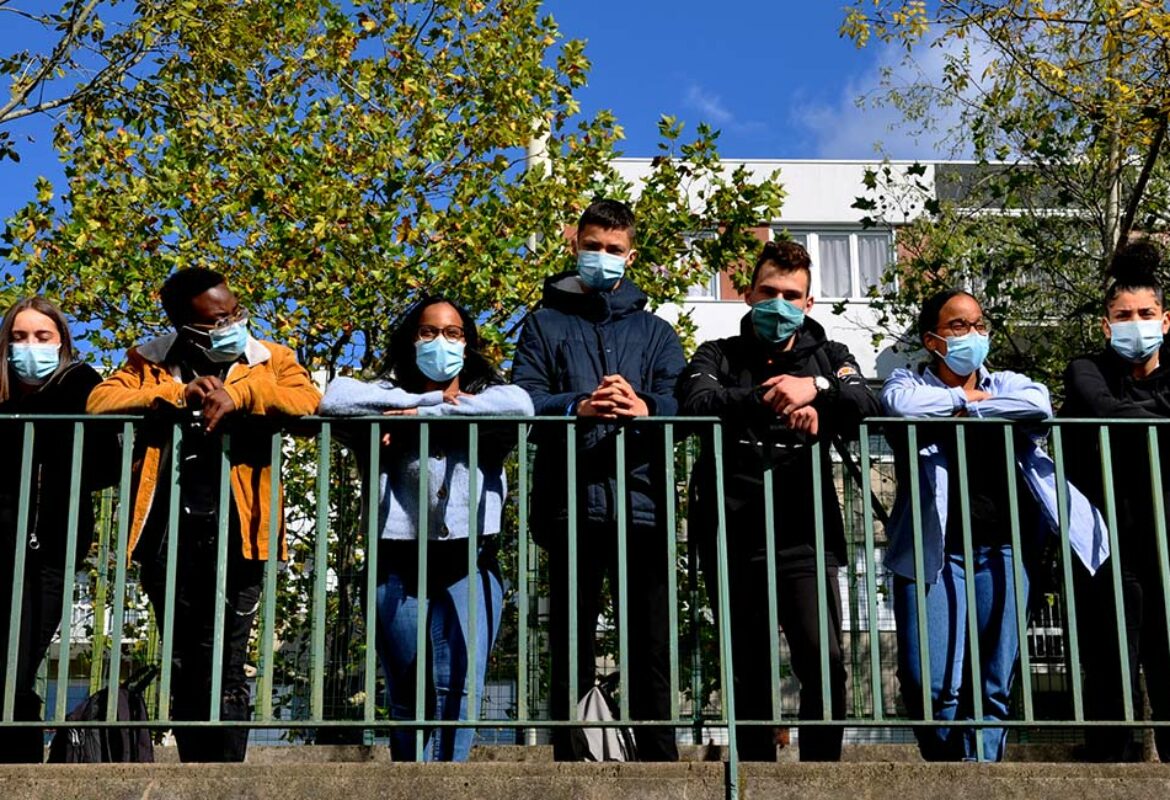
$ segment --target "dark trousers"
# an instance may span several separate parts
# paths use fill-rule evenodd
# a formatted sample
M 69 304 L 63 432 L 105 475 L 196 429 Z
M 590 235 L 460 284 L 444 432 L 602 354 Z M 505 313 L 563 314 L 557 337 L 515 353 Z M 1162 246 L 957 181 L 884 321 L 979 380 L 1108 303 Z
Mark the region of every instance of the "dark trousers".
M 208 720 L 210 714 L 213 638 L 216 613 L 222 614 L 225 622 L 220 710 L 220 718 L 227 721 L 251 719 L 250 692 L 244 670 L 251 630 L 259 606 L 264 563 L 242 557 L 238 533 L 229 538 L 225 606 L 216 607 L 216 525 L 184 519 L 181 523 L 175 593 L 172 675 L 172 720 Z M 181 762 L 241 762 L 245 758 L 249 730 L 245 728 L 178 728 L 174 729 Z M 165 614 L 166 564 L 164 547 L 159 557 L 141 565 L 141 579 L 161 626 Z
M 765 557 L 734 557 L 729 560 L 729 591 L 736 720 L 764 720 L 776 718 L 772 708 L 772 678 L 769 645 L 768 575 Z M 810 558 L 778 565 L 777 588 L 777 618 L 791 652 L 791 669 L 800 684 L 799 720 L 823 720 L 821 655 L 817 597 L 817 570 Z M 846 718 L 846 672 L 842 657 L 841 608 L 837 568 L 831 565 L 824 572 L 828 618 L 828 674 L 833 720 Z M 841 726 L 802 725 L 799 730 L 799 753 L 801 761 L 835 761 L 840 759 L 843 733 Z M 738 758 L 747 761 L 775 761 L 776 747 L 773 730 L 770 726 L 745 726 L 737 729 Z M 714 550 L 712 546 L 703 559 L 708 594 L 717 610 L 718 601 Z
M 628 526 L 627 549 L 629 652 L 619 654 L 630 663 L 629 709 L 633 720 L 668 720 L 671 715 L 669 667 L 669 598 L 667 590 L 667 548 L 672 542 L 663 526 Z M 577 580 L 577 675 L 578 699 L 592 688 L 595 678 L 595 651 L 596 623 L 602 607 L 602 583 L 607 575 L 619 625 L 622 618 L 618 603 L 618 554 L 616 525 L 583 524 L 578 531 L 576 560 Z M 569 556 L 567 542 L 562 539 L 549 547 L 550 575 L 551 718 L 562 720 L 569 718 L 569 602 Z M 670 726 L 634 727 L 639 761 L 677 761 L 678 755 L 674 731 Z M 575 759 L 568 729 L 553 729 L 554 759 L 563 761 Z
M 1124 720 L 1124 694 L 1131 691 L 1135 719 L 1143 719 L 1143 708 L 1139 686 L 1139 668 L 1146 673 L 1146 687 L 1154 721 L 1170 721 L 1170 645 L 1167 638 L 1166 618 L 1167 608 L 1155 555 L 1148 559 L 1149 568 L 1139 569 L 1122 561 L 1121 584 L 1127 642 L 1129 674 L 1123 677 L 1120 665 L 1120 650 L 1115 610 L 1112 567 L 1108 561 L 1091 577 L 1079 562 L 1074 563 L 1078 634 L 1083 672 L 1085 718 L 1095 720 Z M 1085 731 L 1086 757 L 1098 761 L 1121 761 L 1139 758 L 1133 742 L 1133 729 L 1092 727 Z M 1161 761 L 1170 763 L 1170 728 L 1156 727 L 1155 743 Z
M 43 551 L 27 550 L 22 597 L 22 606 L 15 683 L 14 720 L 19 721 L 40 720 L 42 699 L 35 692 L 37 673 L 59 624 L 63 607 L 64 556 L 50 556 Z M 38 763 L 44 761 L 44 731 L 38 728 L 4 728 L 0 725 L 0 763 Z M 0 692 L 7 678 L 7 653 L 13 570 L 11 543 L 5 541 L 0 558 L 0 574 L 7 577 L 0 585 Z

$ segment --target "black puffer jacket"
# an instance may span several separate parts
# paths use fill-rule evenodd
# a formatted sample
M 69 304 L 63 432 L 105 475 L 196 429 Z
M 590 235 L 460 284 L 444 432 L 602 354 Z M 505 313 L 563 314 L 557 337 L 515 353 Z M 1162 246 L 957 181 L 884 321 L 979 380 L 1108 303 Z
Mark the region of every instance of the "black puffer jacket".
M 861 418 L 880 414 L 880 403 L 869 390 L 854 358 L 844 345 L 828 340 L 821 325 L 807 318 L 791 350 L 782 352 L 758 339 L 753 332 L 750 313 L 741 320 L 741 335 L 703 343 L 679 380 L 678 391 L 682 414 L 720 417 L 723 421 L 724 492 L 730 542 L 739 553 L 757 555 L 764 553 L 764 468 L 772 467 L 778 556 L 790 563 L 814 557 L 815 534 L 812 483 L 812 443 L 839 435 L 853 437 Z M 762 402 L 764 379 L 783 374 L 827 377 L 831 387 L 817 397 L 812 406 L 818 411 L 819 432 L 817 438 L 788 429 L 781 418 Z M 690 521 L 695 534 L 711 543 L 715 536 L 714 454 L 706 437 L 691 485 Z M 821 462 L 825 541 L 829 562 L 844 563 L 843 527 L 828 450 Z
M 70 495 L 71 468 L 74 438 L 72 421 L 41 420 L 35 423 L 27 538 L 35 537 L 46 563 L 64 563 Z M 119 425 L 112 423 L 86 423 L 83 451 L 82 492 L 79 505 L 77 548 L 78 564 L 91 544 L 94 531 L 93 490 L 117 482 L 120 451 L 117 435 Z M 57 415 L 84 415 L 88 396 L 101 379 L 93 367 L 76 362 L 30 394 L 11 397 L 0 405 L 0 414 Z M 23 423 L 4 419 L 0 424 L 0 451 L 5 455 L 0 461 L 0 546 L 6 559 L 10 559 L 17 530 L 23 444 Z
M 550 277 L 546 280 L 542 306 L 528 318 L 520 335 L 514 360 L 513 381 L 530 393 L 537 416 L 565 416 L 573 414 L 577 403 L 595 390 L 605 375 L 621 374 L 646 403 L 652 416 L 672 416 L 678 411 L 673 389 L 686 360 L 671 324 L 645 310 L 647 296 L 626 278 L 611 292 L 587 292 L 574 271 Z M 606 522 L 616 518 L 616 425 L 581 421 L 576 462 L 580 511 L 589 521 Z M 567 507 L 565 433 L 563 427 L 544 426 L 536 431 L 537 457 L 534 473 L 531 525 L 536 540 L 546 542 L 563 533 Z M 629 519 L 636 525 L 656 525 L 663 500 L 663 459 L 660 429 L 634 424 L 629 429 L 626 457 Z

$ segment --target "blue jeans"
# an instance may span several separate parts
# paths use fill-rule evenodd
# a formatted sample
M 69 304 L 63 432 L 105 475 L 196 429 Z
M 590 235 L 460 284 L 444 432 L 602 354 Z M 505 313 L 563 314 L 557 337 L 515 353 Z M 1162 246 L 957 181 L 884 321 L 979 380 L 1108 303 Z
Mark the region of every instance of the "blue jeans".
M 466 570 L 466 541 L 451 549 L 435 542 L 428 549 L 428 561 L 439 564 L 428 576 L 428 660 L 425 719 L 467 720 L 469 599 L 472 585 Z M 401 547 L 396 549 L 397 555 L 381 572 L 377 590 L 378 653 L 386 676 L 391 719 L 416 720 L 415 688 L 416 684 L 418 605 L 415 561 L 403 556 Z M 477 593 L 476 655 L 475 674 L 477 700 L 482 700 L 488 659 L 500 625 L 503 592 L 497 569 L 481 564 L 474 582 Z M 474 728 L 429 728 L 424 735 L 424 761 L 466 761 L 476 734 Z M 391 750 L 394 761 L 415 761 L 416 731 L 399 727 L 391 731 Z M 443 575 L 461 572 L 463 577 L 443 579 Z
M 1011 684 L 1019 649 L 1012 561 L 1014 556 L 1011 546 L 974 547 L 975 610 L 979 644 L 983 720 L 1004 720 L 1008 718 Z M 948 553 L 937 582 L 926 587 L 927 642 L 930 665 L 931 716 L 936 720 L 973 720 L 973 709 L 967 641 L 967 598 L 963 555 Z M 916 581 L 895 575 L 894 600 L 899 660 L 899 681 L 904 702 L 911 717 L 923 719 L 918 616 L 916 612 Z M 932 761 L 976 759 L 975 728 L 922 727 L 915 730 L 923 758 Z M 982 728 L 984 759 L 1002 761 L 1006 742 L 1005 728 Z M 1026 567 L 1022 573 L 1026 607 L 1029 582 Z

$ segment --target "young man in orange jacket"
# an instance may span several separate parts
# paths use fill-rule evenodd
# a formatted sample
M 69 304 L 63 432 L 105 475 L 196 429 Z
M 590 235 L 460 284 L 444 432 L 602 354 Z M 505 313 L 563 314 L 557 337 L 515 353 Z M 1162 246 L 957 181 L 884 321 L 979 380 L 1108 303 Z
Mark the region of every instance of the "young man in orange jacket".
M 130 349 L 126 364 L 92 391 L 86 409 L 91 413 L 144 413 L 157 420 L 182 424 L 183 436 L 179 453 L 172 453 L 171 425 L 143 425 L 138 432 L 129 550 L 141 567 L 141 580 L 160 622 L 164 616 L 171 460 L 179 458 L 178 564 L 174 600 L 173 720 L 208 719 L 215 613 L 225 615 L 221 720 L 249 719 L 249 691 L 244 673 L 247 645 L 259 602 L 264 564 L 269 547 L 280 547 L 279 557 L 286 557 L 282 509 L 269 509 L 271 480 L 270 445 L 271 426 L 258 424 L 257 417 L 299 416 L 315 412 L 321 395 L 288 347 L 254 339 L 248 331 L 246 313 L 219 273 L 200 268 L 176 271 L 161 287 L 162 303 L 175 332 Z M 246 749 L 248 729 L 177 728 L 176 739 L 182 761 L 243 761 Z M 228 514 L 228 566 L 224 607 L 216 609 L 217 544 L 221 511 Z M 230 490 L 225 509 L 219 508 L 223 434 L 229 433 Z M 270 513 L 279 515 L 279 542 L 268 541 Z

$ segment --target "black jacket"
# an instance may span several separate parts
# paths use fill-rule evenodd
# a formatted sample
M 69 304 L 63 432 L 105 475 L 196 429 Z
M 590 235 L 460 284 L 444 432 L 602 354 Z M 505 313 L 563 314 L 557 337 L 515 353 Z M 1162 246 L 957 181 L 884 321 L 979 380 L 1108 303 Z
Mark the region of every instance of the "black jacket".
M 35 533 L 42 555 L 48 563 L 64 563 L 70 494 L 71 468 L 73 452 L 73 421 L 39 421 L 35 423 L 28 525 L 28 536 Z M 87 422 L 83 446 L 82 491 L 79 507 L 77 547 L 78 564 L 92 542 L 94 527 L 92 491 L 117 482 L 120 451 L 117 435 L 119 424 Z M 63 372 L 53 377 L 32 394 L 12 397 L 0 404 L 0 414 L 84 415 L 89 392 L 102 380 L 97 372 L 86 364 L 75 362 Z M 0 420 L 0 450 L 5 456 L 0 462 L 0 547 L 6 560 L 10 559 L 17 530 L 23 444 L 23 425 L 20 421 Z
M 604 375 L 621 374 L 646 403 L 652 416 L 671 416 L 678 412 L 673 388 L 686 362 L 676 334 L 668 322 L 646 311 L 647 296 L 626 278 L 611 292 L 586 292 L 574 271 L 546 278 L 542 305 L 526 321 L 517 343 L 512 380 L 530 394 L 537 416 L 572 416 L 577 403 L 596 389 Z M 616 518 L 616 425 L 581 421 L 576 462 L 580 512 L 591 522 L 608 522 Z M 542 426 L 534 434 L 537 451 L 533 482 L 532 531 L 538 541 L 547 542 L 563 532 L 567 506 L 565 432 L 563 426 Z M 652 426 L 629 426 L 626 458 L 629 520 L 636 525 L 657 525 L 664 491 L 660 431 Z
M 678 391 L 682 414 L 720 417 L 723 421 L 724 492 L 730 545 L 738 552 L 753 558 L 764 553 L 764 468 L 772 466 L 778 556 L 792 564 L 815 556 L 814 507 L 812 489 L 812 443 L 837 436 L 854 437 L 861 418 L 880 414 L 880 403 L 869 390 L 855 360 L 844 345 L 827 340 L 823 327 L 807 318 L 791 350 L 781 351 L 762 342 L 753 332 L 750 313 L 742 319 L 740 335 L 702 344 L 679 380 Z M 831 387 L 812 403 L 819 414 L 817 438 L 790 430 L 773 411 L 762 403 L 764 379 L 781 374 L 827 377 Z M 710 543 L 715 535 L 714 459 L 710 439 L 704 438 L 701 454 L 691 482 L 691 529 Z M 826 448 L 821 463 L 822 491 L 826 550 L 830 562 L 844 563 L 844 534 L 829 452 Z
M 1063 418 L 1118 418 L 1154 420 L 1170 416 L 1170 343 L 1162 347 L 1159 368 L 1145 379 L 1135 379 L 1132 375 L 1132 366 L 1108 347 L 1102 352 L 1073 359 L 1065 371 L 1065 401 L 1058 415 Z M 1120 552 L 1123 564 L 1156 564 L 1156 533 L 1152 492 L 1147 427 L 1140 425 L 1119 425 L 1112 428 L 1110 444 Z M 1069 478 L 1100 509 L 1105 510 L 1105 497 L 1098 426 L 1069 425 L 1062 428 L 1063 454 Z M 1160 426 L 1158 438 L 1164 501 L 1170 503 L 1170 428 Z

